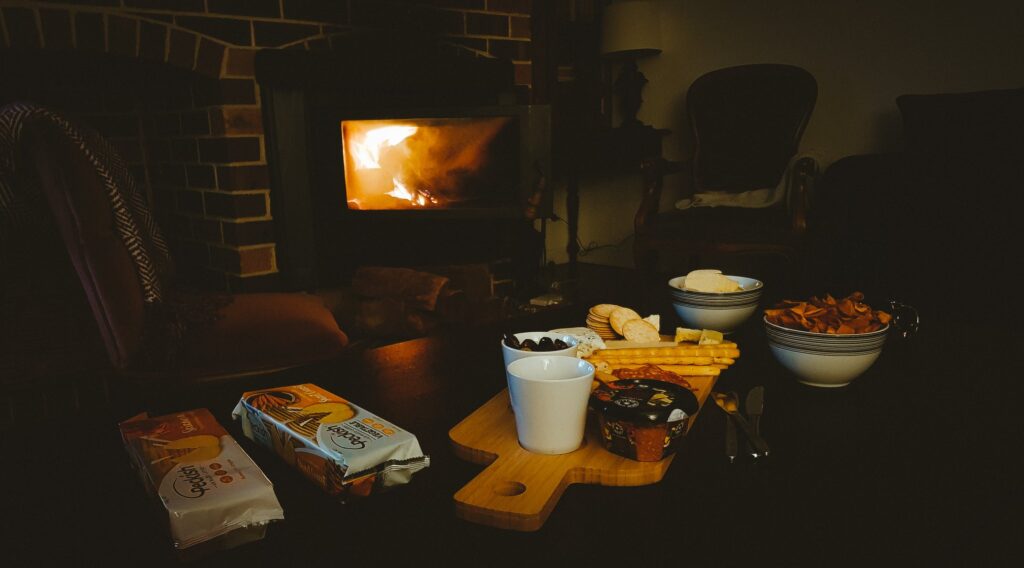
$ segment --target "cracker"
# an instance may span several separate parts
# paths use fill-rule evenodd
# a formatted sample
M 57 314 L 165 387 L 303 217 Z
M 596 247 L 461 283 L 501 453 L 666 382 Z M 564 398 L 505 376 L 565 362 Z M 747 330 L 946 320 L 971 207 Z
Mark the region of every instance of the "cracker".
M 623 307 L 619 307 L 612 311 L 609 317 L 609 321 L 613 330 L 621 335 L 624 333 L 622 327 L 627 321 L 636 320 L 641 320 L 641 318 L 637 312 L 629 308 Z M 654 341 L 660 341 L 660 336 L 656 339 Z
M 736 358 L 741 354 L 737 347 L 720 345 L 708 346 L 687 345 L 681 346 L 677 345 L 672 347 L 633 347 L 613 349 L 603 349 L 595 352 L 594 357 L 627 358 L 636 358 L 641 360 L 651 357 L 673 357 L 677 356 L 686 357 L 702 356 L 707 357 L 723 357 Z
M 623 334 L 627 341 L 634 342 L 656 342 L 661 340 L 658 329 L 653 326 L 650 322 L 640 319 L 632 319 L 622 324 Z
M 620 358 L 604 356 L 600 357 L 587 359 L 592 362 L 597 361 L 604 361 L 614 366 L 621 365 L 642 364 L 665 365 L 710 365 L 716 362 L 714 357 L 706 356 L 651 357 L 640 360 L 633 358 Z
M 613 332 L 609 327 L 605 326 L 596 326 L 592 324 L 588 324 L 588 328 L 594 331 L 597 335 L 603 339 L 618 339 L 618 335 Z
M 599 304 L 590 308 L 589 312 L 594 315 L 605 318 L 608 318 L 612 312 L 621 306 L 611 304 Z

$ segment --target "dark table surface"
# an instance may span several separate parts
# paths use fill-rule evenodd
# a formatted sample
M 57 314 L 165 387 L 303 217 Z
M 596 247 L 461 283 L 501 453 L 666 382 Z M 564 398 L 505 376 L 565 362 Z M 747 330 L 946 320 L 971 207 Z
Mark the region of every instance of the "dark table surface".
M 735 565 L 750 559 L 771 565 L 843 565 L 868 561 L 889 564 L 1005 565 L 1016 545 L 1005 536 L 1019 533 L 1019 469 L 1013 456 L 1020 430 L 1016 416 L 1006 411 L 1007 360 L 1016 356 L 1009 344 L 953 326 L 924 325 L 916 340 L 903 344 L 890 340 L 877 364 L 847 388 L 821 389 L 800 385 L 771 358 L 759 321 L 750 321 L 735 336 L 743 356 L 720 377 L 717 389 L 746 393 L 754 384 L 766 386 L 766 408 L 761 430 L 773 449 L 768 459 L 729 464 L 723 452 L 724 415 L 714 406 L 705 408 L 662 482 L 633 488 L 570 485 L 542 530 L 526 534 L 461 521 L 455 516 L 452 495 L 482 469 L 453 456 L 446 432 L 505 386 L 497 327 L 450 333 L 369 350 L 355 349 L 337 361 L 263 377 L 240 379 L 128 401 L 108 411 L 39 426 L 38 434 L 4 439 L 2 540 L 4 565 L 176 565 L 167 532 L 130 466 L 117 434 L 116 421 L 142 409 L 158 414 L 207 406 L 241 443 L 273 482 L 287 519 L 270 527 L 267 538 L 199 561 L 219 565 L 326 565 L 429 562 L 456 565 L 554 564 L 569 565 Z M 244 390 L 312 381 L 416 433 L 433 462 L 408 485 L 349 504 L 333 502 L 278 458 L 245 439 L 229 414 Z M 560 312 L 565 321 L 536 321 L 536 326 L 579 325 L 583 314 Z

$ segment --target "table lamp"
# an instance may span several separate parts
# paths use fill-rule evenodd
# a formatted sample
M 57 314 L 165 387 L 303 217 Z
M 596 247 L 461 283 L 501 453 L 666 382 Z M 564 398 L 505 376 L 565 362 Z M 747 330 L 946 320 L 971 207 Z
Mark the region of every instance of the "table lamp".
M 637 68 L 637 58 L 661 53 L 661 41 L 658 9 L 655 2 L 642 0 L 616 2 L 606 7 L 603 13 L 601 47 L 602 53 L 611 59 L 622 60 L 624 64 L 619 76 L 614 85 L 614 90 L 619 98 L 623 127 L 639 125 L 640 121 L 635 117 L 642 102 L 641 92 L 648 79 Z

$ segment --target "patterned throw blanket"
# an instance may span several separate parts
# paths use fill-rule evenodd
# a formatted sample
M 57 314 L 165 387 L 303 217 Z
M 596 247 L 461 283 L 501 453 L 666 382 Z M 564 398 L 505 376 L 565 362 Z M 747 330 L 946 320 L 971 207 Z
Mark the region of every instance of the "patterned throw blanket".
M 47 206 L 32 165 L 20 152 L 22 131 L 27 120 L 44 120 L 57 127 L 86 158 L 103 181 L 105 193 L 112 211 L 116 232 L 131 256 L 145 302 L 147 323 L 142 346 L 129 366 L 138 370 L 180 370 L 183 339 L 193 330 L 208 327 L 219 318 L 218 311 L 232 301 L 228 294 L 186 291 L 173 280 L 173 267 L 166 243 L 150 212 L 145 195 L 140 191 L 122 158 L 103 137 L 90 129 L 78 127 L 56 112 L 30 103 L 12 103 L 0 108 L 0 251 L 6 247 L 10 236 L 29 227 L 46 214 Z M 0 253 L 0 273 L 6 268 Z
M 140 192 L 122 159 L 106 140 L 91 130 L 78 128 L 58 113 L 30 103 L 12 103 L 0 108 L 0 246 L 7 242 L 7 237 L 38 218 L 41 191 L 31 166 L 20 159 L 20 139 L 26 119 L 44 120 L 57 127 L 80 150 L 103 180 L 106 194 L 112 211 L 117 233 L 131 255 L 146 303 L 150 304 L 161 301 L 163 276 L 168 273 L 171 267 L 167 246 L 149 211 L 145 196 Z

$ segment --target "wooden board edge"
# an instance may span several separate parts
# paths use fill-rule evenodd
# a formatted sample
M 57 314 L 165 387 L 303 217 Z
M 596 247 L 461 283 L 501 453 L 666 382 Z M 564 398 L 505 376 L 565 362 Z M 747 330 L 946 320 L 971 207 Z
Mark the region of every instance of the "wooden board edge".
M 634 462 L 641 465 L 636 465 L 627 477 L 617 477 L 614 483 L 608 483 L 607 477 L 612 474 L 581 466 L 575 467 L 568 470 L 567 475 L 570 484 L 582 484 L 597 485 L 605 487 L 635 487 L 659 483 L 663 479 L 674 459 L 675 453 L 657 462 Z
M 560 495 L 552 499 L 549 506 L 536 515 L 524 515 L 511 512 L 484 508 L 466 503 L 458 499 L 458 494 L 452 497 L 455 504 L 455 513 L 457 517 L 466 521 L 505 530 L 514 530 L 522 532 L 534 532 L 543 527 L 558 501 Z
M 450 429 L 449 436 L 450 447 L 457 458 L 476 464 L 486 466 L 491 464 L 498 458 L 497 454 L 492 453 L 477 449 L 467 447 L 457 442 L 454 438 Z
M 528 515 L 471 505 L 459 499 L 459 491 L 453 497 L 456 517 L 466 521 L 506 530 L 514 530 L 522 532 L 534 532 L 542 528 L 552 513 L 567 488 L 574 484 L 589 484 L 610 487 L 632 487 L 655 484 L 662 481 L 675 456 L 674 454 L 657 463 L 642 462 L 653 467 L 644 472 L 649 477 L 639 477 L 625 484 L 620 477 L 615 484 L 604 483 L 600 472 L 583 466 L 575 467 L 567 471 L 557 489 L 540 513 Z

